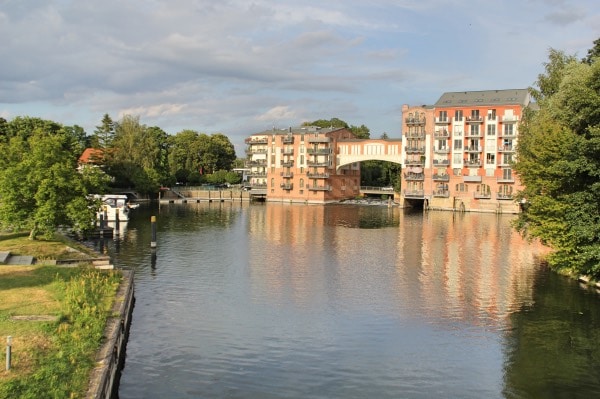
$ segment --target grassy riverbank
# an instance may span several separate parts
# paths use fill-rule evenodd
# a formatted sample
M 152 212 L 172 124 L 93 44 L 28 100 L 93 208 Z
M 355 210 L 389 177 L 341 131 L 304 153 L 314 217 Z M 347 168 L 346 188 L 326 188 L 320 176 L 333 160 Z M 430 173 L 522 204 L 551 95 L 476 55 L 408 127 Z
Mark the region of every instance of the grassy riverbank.
M 121 276 L 118 271 L 99 271 L 83 264 L 77 267 L 37 266 L 0 266 L 0 348 L 5 348 L 7 335 L 13 336 L 11 371 L 5 371 L 5 353 L 0 356 L 2 360 L 0 375 L 0 398 L 73 398 L 85 396 L 90 372 L 94 364 L 94 356 L 102 341 L 105 326 Z M 31 241 L 20 235 L 0 235 L 0 251 L 10 251 L 15 254 L 35 256 L 39 260 L 48 261 L 54 259 L 84 259 L 87 255 L 81 251 L 74 251 L 66 239 L 47 241 Z

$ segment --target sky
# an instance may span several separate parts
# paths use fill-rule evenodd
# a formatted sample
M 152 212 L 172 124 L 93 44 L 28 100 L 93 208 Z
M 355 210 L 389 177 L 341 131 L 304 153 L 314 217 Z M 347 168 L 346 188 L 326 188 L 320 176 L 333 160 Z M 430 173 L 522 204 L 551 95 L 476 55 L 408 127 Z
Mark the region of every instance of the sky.
M 141 124 L 160 127 L 171 135 L 186 129 L 208 134 L 221 133 L 229 137 L 239 155 L 244 153 L 244 137 L 269 129 L 283 129 L 319 119 L 339 118 L 354 126 L 366 125 L 375 139 L 385 133 L 391 138 L 401 137 L 401 105 L 432 105 L 444 92 L 525 88 L 534 85 L 547 60 L 550 47 L 582 58 L 600 36 L 600 3 L 596 0 L 314 0 L 0 0 L 0 117 L 10 120 L 18 116 L 40 117 L 71 126 L 80 125 L 91 135 L 106 113 L 116 122 L 126 115 L 139 116 Z

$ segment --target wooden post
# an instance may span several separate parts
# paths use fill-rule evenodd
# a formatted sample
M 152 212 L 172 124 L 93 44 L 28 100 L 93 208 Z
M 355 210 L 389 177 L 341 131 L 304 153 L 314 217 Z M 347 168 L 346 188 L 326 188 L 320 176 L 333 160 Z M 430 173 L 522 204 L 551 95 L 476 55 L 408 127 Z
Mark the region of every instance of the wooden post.
M 156 216 L 151 216 L 151 230 L 152 234 L 151 243 L 151 248 L 156 248 L 157 244 L 156 239 Z

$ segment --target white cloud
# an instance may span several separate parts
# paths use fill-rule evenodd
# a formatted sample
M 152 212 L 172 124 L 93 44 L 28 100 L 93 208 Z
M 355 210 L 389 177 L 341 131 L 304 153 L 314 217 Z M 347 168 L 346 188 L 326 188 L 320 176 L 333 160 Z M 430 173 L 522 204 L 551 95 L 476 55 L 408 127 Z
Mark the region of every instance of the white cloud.
M 293 111 L 287 106 L 280 105 L 272 108 L 260 115 L 255 118 L 258 121 L 267 121 L 267 122 L 271 121 L 276 122 L 288 120 L 293 120 L 298 118 L 298 114 L 294 111 Z

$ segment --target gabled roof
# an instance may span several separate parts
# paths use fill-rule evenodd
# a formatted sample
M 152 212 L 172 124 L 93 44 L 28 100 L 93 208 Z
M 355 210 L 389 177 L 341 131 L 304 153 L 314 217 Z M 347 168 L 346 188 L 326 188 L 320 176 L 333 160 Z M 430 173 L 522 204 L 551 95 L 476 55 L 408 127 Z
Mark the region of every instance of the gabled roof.
M 475 106 L 513 105 L 528 106 L 531 101 L 530 95 L 528 89 L 510 89 L 508 90 L 495 90 L 475 91 L 453 92 L 447 92 L 443 94 L 435 104 L 436 108 L 452 107 Z
M 104 150 L 100 149 L 92 148 L 86 148 L 79 158 L 78 160 L 79 164 L 98 164 L 103 162 L 104 158 Z

